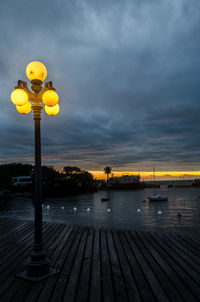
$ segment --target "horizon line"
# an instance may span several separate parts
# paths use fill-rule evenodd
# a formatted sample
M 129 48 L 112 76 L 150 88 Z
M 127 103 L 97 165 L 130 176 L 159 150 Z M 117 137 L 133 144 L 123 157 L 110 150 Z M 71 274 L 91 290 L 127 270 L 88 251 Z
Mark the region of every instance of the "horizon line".
M 178 180 L 180 180 L 181 176 L 184 180 L 191 180 L 192 177 L 200 177 L 200 171 L 155 171 L 155 178 L 158 178 L 164 180 L 172 180 L 176 178 Z M 124 175 L 140 175 L 140 178 L 143 179 L 149 180 L 149 179 L 154 177 L 154 175 L 152 171 L 151 172 L 147 171 L 115 171 L 113 170 L 110 175 L 110 177 L 120 177 Z M 100 170 L 86 170 L 90 173 L 97 179 L 106 179 L 106 175 L 104 171 Z

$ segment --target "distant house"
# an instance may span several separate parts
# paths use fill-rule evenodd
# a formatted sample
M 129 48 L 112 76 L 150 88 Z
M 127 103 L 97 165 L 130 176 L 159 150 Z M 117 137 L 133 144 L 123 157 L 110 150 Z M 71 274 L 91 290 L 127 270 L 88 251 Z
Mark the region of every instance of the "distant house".
M 12 177 L 12 186 L 25 186 L 31 184 L 32 184 L 32 180 L 31 176 L 19 176 L 15 177 Z
M 108 182 L 110 184 L 132 184 L 139 183 L 140 181 L 140 176 L 138 175 L 124 175 L 120 177 L 111 177 Z

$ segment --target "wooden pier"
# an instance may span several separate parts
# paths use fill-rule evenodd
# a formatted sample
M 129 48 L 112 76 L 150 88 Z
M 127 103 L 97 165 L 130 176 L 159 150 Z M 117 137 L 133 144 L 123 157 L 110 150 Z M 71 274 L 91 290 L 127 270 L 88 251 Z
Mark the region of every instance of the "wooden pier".
M 184 235 L 141 232 L 107 229 L 95 229 L 91 227 L 87 227 L 53 223 L 44 223 L 44 244 L 48 248 L 52 266 L 60 270 L 59 274 L 39 282 L 26 281 L 15 276 L 23 268 L 32 249 L 33 239 L 33 222 L 4 218 L 0 218 L 0 301 L 34 302 L 63 301 L 94 302 L 125 301 L 168 301 L 185 302 L 200 301 L 200 238 Z

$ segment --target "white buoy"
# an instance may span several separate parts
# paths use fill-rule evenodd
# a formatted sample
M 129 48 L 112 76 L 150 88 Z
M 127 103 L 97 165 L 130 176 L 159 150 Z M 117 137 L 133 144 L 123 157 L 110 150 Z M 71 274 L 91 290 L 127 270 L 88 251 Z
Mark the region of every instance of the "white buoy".
M 92 210 L 89 208 L 87 208 L 87 212 L 90 212 Z
M 141 212 L 141 209 L 137 209 L 137 212 Z
M 51 208 L 50 207 L 50 205 L 47 205 L 47 209 Z
M 77 211 L 77 207 L 74 207 L 73 210 L 76 211 Z
M 43 205 L 42 203 L 42 207 L 43 209 Z
M 107 212 L 111 212 L 111 209 L 109 208 L 108 207 Z
M 61 206 L 62 211 L 64 208 L 64 206 Z
M 158 214 L 162 214 L 162 210 L 161 212 L 159 209 Z

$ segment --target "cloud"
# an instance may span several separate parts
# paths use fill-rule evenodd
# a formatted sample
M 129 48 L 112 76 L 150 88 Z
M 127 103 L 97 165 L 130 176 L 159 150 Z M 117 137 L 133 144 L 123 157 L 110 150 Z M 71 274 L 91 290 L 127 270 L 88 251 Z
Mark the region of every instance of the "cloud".
M 37 1 L 13 0 L 0 2 L 0 32 L 3 42 L 0 46 L 0 86 L 1 90 L 0 135 L 1 142 L 0 157 L 1 161 L 33 161 L 33 123 L 32 116 L 19 116 L 10 100 L 10 94 L 18 79 L 26 79 L 25 68 L 29 61 L 37 59 L 45 63 L 48 70 L 48 80 L 52 80 L 60 96 L 60 114 L 54 118 L 43 115 L 42 122 L 42 146 L 43 162 L 60 167 L 71 164 L 86 169 L 101 169 L 106 163 L 117 169 L 126 169 L 145 168 L 151 170 L 154 165 L 164 169 L 189 169 L 198 167 L 200 155 L 200 129 L 199 118 L 200 104 L 199 100 L 200 92 L 199 80 L 200 74 L 200 38 L 199 34 L 200 20 L 200 4 L 198 0 L 169 2 L 163 1 L 77 1 Z

